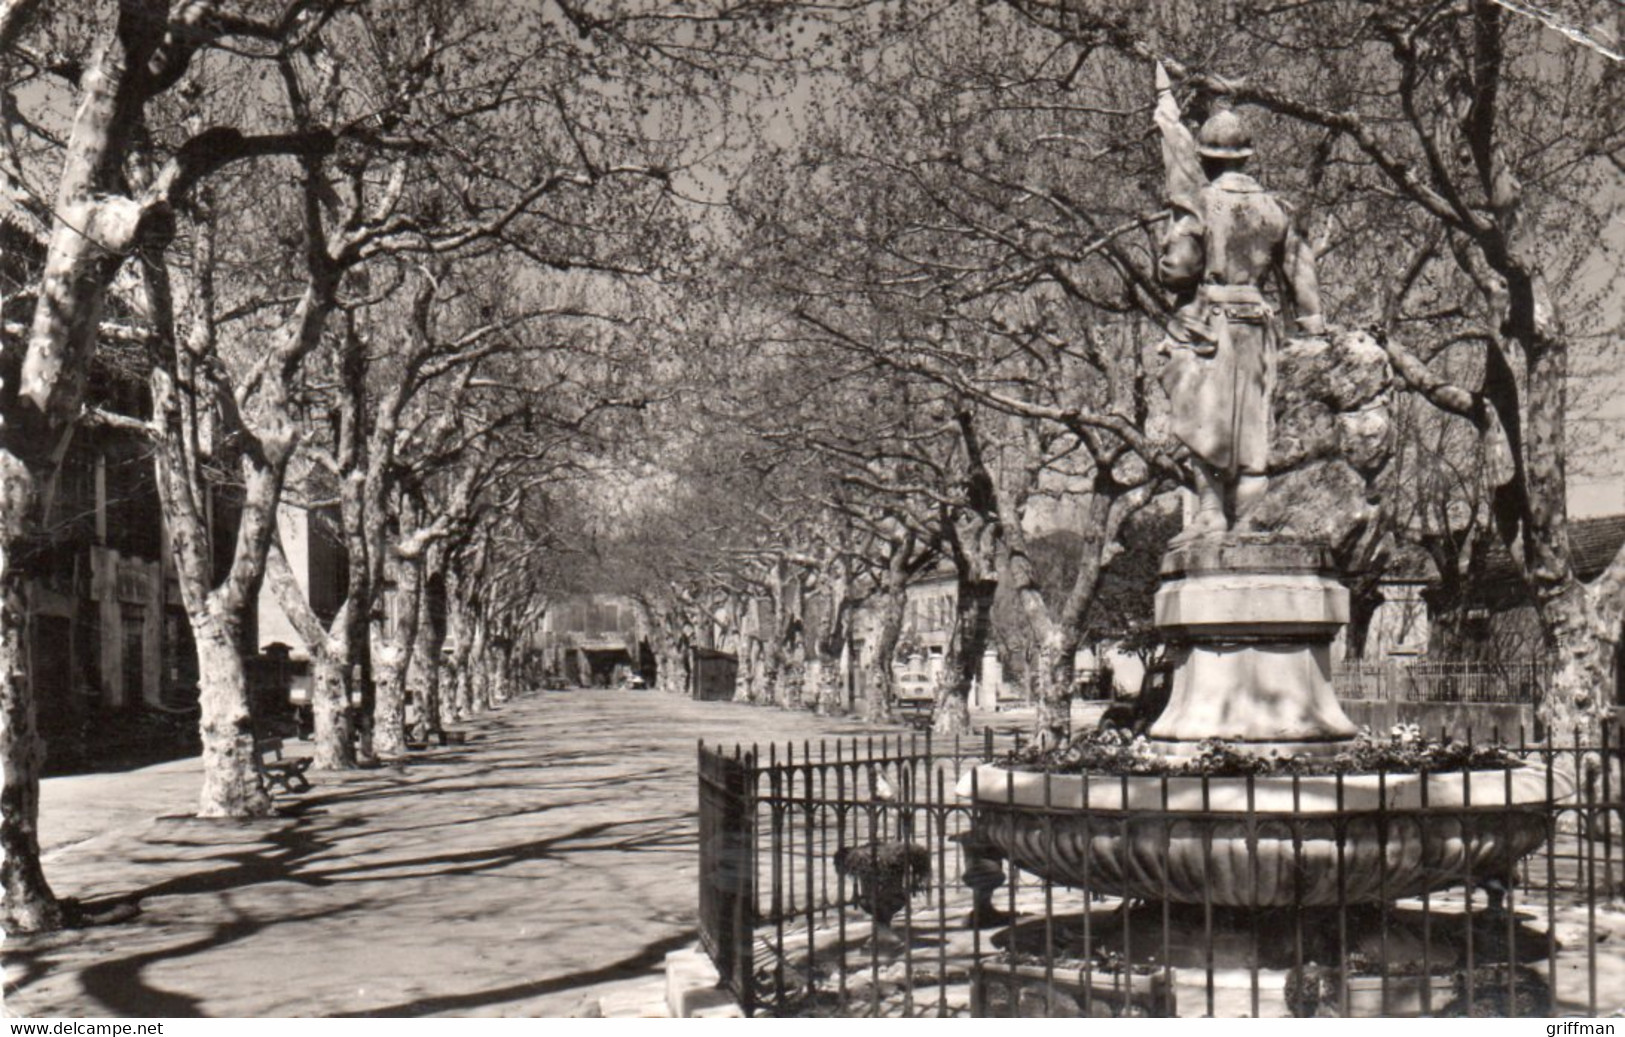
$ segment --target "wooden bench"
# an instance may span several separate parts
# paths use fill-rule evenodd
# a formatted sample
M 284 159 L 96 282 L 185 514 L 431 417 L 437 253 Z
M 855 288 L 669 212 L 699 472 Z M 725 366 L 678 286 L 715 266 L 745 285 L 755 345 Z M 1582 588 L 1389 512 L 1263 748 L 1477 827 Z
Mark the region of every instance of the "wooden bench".
M 263 781 L 268 788 L 280 787 L 290 793 L 301 793 L 311 789 L 311 783 L 305 776 L 305 771 L 313 764 L 310 758 L 285 759 L 282 754 L 282 738 L 259 738 L 255 743 L 256 763 Z

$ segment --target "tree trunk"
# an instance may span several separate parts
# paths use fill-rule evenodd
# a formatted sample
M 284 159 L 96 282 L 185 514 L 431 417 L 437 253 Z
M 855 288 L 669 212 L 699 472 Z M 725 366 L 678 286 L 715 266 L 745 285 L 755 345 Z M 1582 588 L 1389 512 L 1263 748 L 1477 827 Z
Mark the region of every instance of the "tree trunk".
M 312 709 L 314 725 L 314 750 L 312 767 L 319 770 L 347 770 L 355 768 L 354 733 L 351 729 L 348 705 L 349 693 L 346 676 L 350 667 L 343 636 L 328 639 L 325 649 L 312 652 Z
M 503 637 L 497 641 L 492 665 L 490 669 L 492 676 L 491 686 L 489 694 L 493 703 L 504 703 L 511 698 L 510 690 L 512 686 L 512 666 L 515 647 L 511 638 Z
M 200 817 L 256 816 L 269 812 L 271 800 L 261 787 L 254 753 L 252 719 L 240 636 L 248 611 L 257 605 L 256 589 L 263 576 L 276 521 L 275 514 L 287 457 L 269 449 L 271 467 L 252 461 L 245 464 L 245 495 L 230 569 L 217 587 L 207 590 L 212 568 L 208 534 L 198 502 L 204 493 L 172 437 L 165 437 L 158 451 L 158 486 L 181 591 L 198 651 L 200 723 L 204 777 L 200 801 Z
M 779 702 L 780 683 L 783 678 L 782 653 L 774 642 L 765 639 L 761 644 L 757 655 L 757 669 L 753 702 L 758 705 L 775 705 Z
M 978 675 L 991 630 L 991 615 L 997 584 L 996 579 L 960 579 L 956 606 L 955 633 L 936 686 L 932 717 L 932 730 L 940 734 L 961 734 L 970 731 L 969 700 L 971 685 Z
M 289 564 L 278 535 L 267 556 L 266 582 L 271 587 L 284 614 L 304 644 L 309 655 L 312 674 L 311 697 L 315 749 L 312 766 L 321 770 L 345 770 L 355 768 L 356 761 L 347 705 L 346 675 L 349 667 L 348 619 L 354 597 L 346 601 L 329 627 L 324 627 Z
M 681 622 L 675 615 L 674 610 L 658 606 L 653 598 L 635 597 L 632 601 L 640 626 L 647 631 L 651 649 L 656 661 L 655 689 L 661 693 L 681 696 L 689 693 L 689 674 L 688 645 L 682 635 Z
M 1075 680 L 1075 651 L 1067 651 L 1061 643 L 1061 632 L 1055 628 L 1037 648 L 1034 671 L 1026 678 L 1034 687 L 1032 697 L 1035 706 L 1034 739 L 1042 747 L 1053 747 L 1066 744 L 1071 734 L 1071 707 L 1072 691 Z
M 836 715 L 844 712 L 844 700 L 841 676 L 841 657 L 846 639 L 851 579 L 843 559 L 838 559 L 826 570 L 822 606 L 818 611 L 817 629 L 812 632 L 814 686 L 811 690 L 810 708 L 819 715 Z
M 187 448 L 187 427 L 196 415 L 182 416 L 175 382 L 162 367 L 151 374 L 155 412 L 163 417 L 156 456 L 156 479 L 171 555 L 198 654 L 203 775 L 199 817 L 243 817 L 264 815 L 270 811 L 270 796 L 262 789 L 254 748 L 254 733 L 240 637 L 248 611 L 255 607 L 276 530 L 276 511 L 293 436 L 286 426 L 258 436 L 262 451 L 241 457 L 244 495 L 230 567 L 218 584 L 213 581 L 215 566 L 205 504 L 209 491 L 196 458 Z
M 1597 599 L 1604 586 L 1589 588 L 1575 582 L 1569 591 L 1547 603 L 1543 611 L 1554 667 L 1550 685 L 1538 706 L 1537 715 L 1555 744 L 1572 744 L 1576 737 L 1582 744 L 1593 745 L 1599 742 L 1601 722 L 1611 704 L 1620 632 L 1619 610 Z
M 478 695 L 485 709 L 494 709 L 501 703 L 500 688 L 500 652 L 495 636 L 487 634 L 486 645 L 480 657 L 480 663 L 476 673 L 478 681 Z
M 439 698 L 441 705 L 441 726 L 446 727 L 456 723 L 464 718 L 464 711 L 457 698 L 457 669 L 455 664 L 445 658 L 444 653 L 436 665 L 437 674 L 436 679 Z
M 802 708 L 805 691 L 806 673 L 805 661 L 795 655 L 791 655 L 779 671 L 777 686 L 777 703 L 779 707 L 788 710 L 798 710 Z
M 420 623 L 414 641 L 414 645 L 405 669 L 403 684 L 407 701 L 415 705 L 418 726 L 415 733 L 426 738 L 439 729 L 439 716 L 438 703 L 431 690 L 429 679 L 431 667 L 425 665 L 426 651 L 428 636 L 424 624 Z
M 771 651 L 769 643 L 756 637 L 751 643 L 751 670 L 749 682 L 749 702 L 753 705 L 771 705 L 775 700 L 775 687 L 776 675 L 772 668 Z
M 452 721 L 466 720 L 471 712 L 467 679 L 467 663 L 472 637 L 471 627 L 461 595 L 463 591 L 463 578 L 460 573 L 454 573 L 448 592 L 446 637 L 451 650 L 443 655 L 442 689 Z
M 750 703 L 755 702 L 757 693 L 757 679 L 761 646 L 758 639 L 748 633 L 742 633 L 738 639 L 737 665 L 735 673 L 735 690 L 732 698 L 733 702 Z
M 469 655 L 465 653 L 459 656 L 457 660 L 451 664 L 452 696 L 454 714 L 459 721 L 466 720 L 474 715 L 476 711 L 472 695 L 472 679 Z
M 11 934 L 47 930 L 62 924 L 62 909 L 45 880 L 40 862 L 37 830 L 39 777 L 44 757 L 27 661 L 27 611 L 18 563 L 24 537 L 34 523 L 35 478 L 50 476 L 43 462 L 61 427 L 70 427 L 77 414 L 104 304 L 104 292 L 120 264 L 107 261 L 133 244 L 140 211 L 128 198 L 109 193 L 107 171 L 121 172 L 127 146 L 149 95 L 129 74 L 149 55 L 129 52 L 139 41 L 123 32 L 109 25 L 80 78 L 78 103 L 58 183 L 52 230 L 25 356 L 19 369 L 8 365 L 7 392 L 19 396 L 15 406 L 7 406 L 0 432 L 8 439 L 0 457 L 0 770 L 5 782 L 0 797 L 0 877 L 4 890 L 4 929 Z M 7 13 L 4 20 L 12 43 L 38 4 L 25 2 Z M 152 13 L 132 4 L 126 16 L 135 19 Z
M 906 607 L 906 581 L 900 569 L 895 571 L 895 578 L 888 576 L 888 587 L 882 598 L 879 633 L 873 652 L 870 678 L 866 683 L 865 717 L 872 723 L 892 723 L 895 719 L 896 692 L 895 681 L 895 657 L 902 630 Z
M 212 608 L 193 618 L 192 628 L 198 652 L 203 776 L 198 815 L 205 818 L 260 817 L 271 812 L 271 798 L 262 786 L 256 762 L 255 740 L 246 677 L 234 623 Z
M 418 641 L 413 657 L 413 667 L 424 713 L 426 728 L 430 735 L 439 735 L 450 718 L 446 703 L 445 687 L 441 680 L 442 655 L 446 637 L 446 605 L 445 580 L 442 573 L 434 572 L 426 581 L 423 607 L 418 627 Z
M 408 660 L 397 631 L 390 631 L 383 619 L 378 617 L 372 624 L 371 651 L 374 686 L 374 707 L 372 719 L 372 750 L 378 757 L 397 757 L 406 754 L 405 707 L 406 703 L 404 681 Z
M 801 709 L 805 690 L 805 663 L 804 590 L 801 573 L 791 571 L 789 564 L 781 559 L 775 565 L 772 581 L 774 596 L 773 620 L 775 636 L 770 649 L 769 666 L 773 676 L 773 703 L 784 709 Z
M 906 613 L 908 579 L 915 543 L 913 536 L 907 535 L 891 549 L 882 593 L 877 641 L 872 652 L 871 678 L 866 682 L 865 716 L 872 723 L 890 723 L 894 721 L 896 701 L 895 658 Z
M 372 728 L 372 750 L 378 757 L 399 756 L 406 754 L 404 666 L 407 661 L 394 638 L 379 621 L 375 623 L 372 644 L 375 701 Z
M 387 629 L 382 617 L 376 617 L 373 626 L 373 652 L 376 693 L 374 720 L 374 751 L 381 756 L 398 756 L 406 753 L 405 709 L 407 698 L 406 682 L 415 644 L 422 596 L 422 560 L 419 556 L 402 554 L 397 556 L 395 600 L 396 623 L 393 630 Z
M 1549 738 L 1579 738 L 1583 744 L 1597 744 L 1603 720 L 1612 706 L 1613 670 L 1620 618 L 1617 596 L 1618 559 L 1592 588 L 1582 585 L 1573 571 L 1566 510 L 1565 433 L 1568 373 L 1567 342 L 1543 325 L 1537 311 L 1534 284 L 1525 284 L 1520 292 L 1515 278 L 1511 278 L 1509 326 L 1513 329 L 1528 360 L 1523 451 L 1525 490 L 1523 497 L 1522 534 L 1528 585 L 1537 603 L 1555 668 L 1550 688 L 1538 706 L 1538 716 L 1547 727 Z
M 816 662 L 816 684 L 813 701 L 813 709 L 818 715 L 832 716 L 844 712 L 844 698 L 842 691 L 840 660 L 839 655 L 830 656 L 821 652 Z
M 466 720 L 470 712 L 462 677 L 466 648 L 462 636 L 465 621 L 462 615 L 462 605 L 458 597 L 461 587 L 460 577 L 453 571 L 441 573 L 441 592 L 443 600 L 443 611 L 437 620 L 439 645 L 433 657 L 436 673 L 436 688 L 440 702 L 442 727 Z
M 991 631 L 991 617 L 999 576 L 998 571 L 1003 535 L 996 483 L 983 457 L 983 447 L 972 410 L 962 408 L 956 416 L 966 457 L 965 502 L 957 515 L 942 527 L 951 548 L 956 574 L 956 597 L 953 633 L 934 694 L 932 728 L 936 733 L 953 735 L 970 731 L 969 696 L 973 680 L 977 678 Z M 1014 525 L 1020 516 L 1007 516 Z
M 685 638 L 679 638 L 674 643 L 668 639 L 664 651 L 657 651 L 657 684 L 663 693 L 684 697 L 691 695 L 692 669 L 690 659 L 690 649 Z
M 486 631 L 485 621 L 476 611 L 470 624 L 472 631 L 468 652 L 464 659 L 462 676 L 467 688 L 465 697 L 471 712 L 478 713 L 486 711 L 490 706 L 488 695 Z
M 935 688 L 931 724 L 933 732 L 940 734 L 955 735 L 967 733 L 971 730 L 969 703 L 971 682 L 956 665 L 945 665 L 939 673 Z
M 38 837 L 39 779 L 46 749 L 36 726 L 36 709 L 26 662 L 27 606 L 16 556 L 31 509 L 33 482 L 24 464 L 9 452 L 0 452 L 0 569 L 0 770 L 4 783 L 0 790 L 0 881 L 4 894 L 3 928 L 6 933 L 19 934 L 54 930 L 63 924 L 62 909 L 43 874 Z
M 141 210 L 135 201 L 117 192 L 115 184 L 150 96 L 145 65 L 161 33 L 130 31 L 130 22 L 164 16 L 164 5 L 146 2 L 126 4 L 116 28 L 110 26 L 81 75 L 78 101 L 53 208 L 55 218 L 39 290 L 27 353 L 20 373 L 20 392 L 56 425 L 72 422 L 96 340 L 107 287 L 120 265 L 107 260 L 132 248 L 139 230 Z
M 1037 486 L 1043 451 L 1031 424 L 1017 425 L 1018 441 L 1025 445 L 1025 463 L 1005 471 L 994 488 L 999 511 L 1006 521 L 999 527 L 1004 554 L 1001 571 L 1026 621 L 1028 645 L 1038 647 L 1038 671 L 1033 673 L 1031 651 L 1026 654 L 1024 681 L 1037 694 L 1032 696 L 1035 706 L 1034 738 L 1045 747 L 1062 744 L 1069 739 L 1072 682 L 1071 665 L 1059 666 L 1064 636 L 1041 591 L 1040 581 L 1031 560 L 1023 522 L 1024 512 Z M 1093 506 L 1080 524 L 1087 542 L 1101 519 L 1098 495 L 1088 499 Z

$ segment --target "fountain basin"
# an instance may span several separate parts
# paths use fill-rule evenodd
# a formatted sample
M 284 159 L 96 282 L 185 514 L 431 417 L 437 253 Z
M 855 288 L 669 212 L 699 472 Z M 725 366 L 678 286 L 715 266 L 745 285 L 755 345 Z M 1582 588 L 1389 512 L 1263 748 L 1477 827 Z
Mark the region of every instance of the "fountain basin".
M 1387 902 L 1508 875 L 1517 861 L 1540 847 L 1547 837 L 1548 803 L 1572 791 L 1560 776 L 1549 790 L 1546 772 L 1527 768 L 1450 773 L 1319 776 L 1191 777 L 1047 775 L 982 765 L 961 779 L 957 791 L 962 798 L 974 798 L 976 835 L 1022 868 L 1055 883 L 1110 895 L 1229 907 L 1305 907 Z

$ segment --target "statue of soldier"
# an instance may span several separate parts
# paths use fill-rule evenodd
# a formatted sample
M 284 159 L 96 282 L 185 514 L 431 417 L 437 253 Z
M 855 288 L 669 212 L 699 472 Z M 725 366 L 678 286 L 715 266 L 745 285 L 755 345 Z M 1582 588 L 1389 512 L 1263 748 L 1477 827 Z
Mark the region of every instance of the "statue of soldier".
M 1278 334 L 1274 311 L 1261 290 L 1271 272 L 1279 273 L 1294 299 L 1298 330 L 1311 335 L 1325 332 L 1312 251 L 1287 204 L 1266 191 L 1243 169 L 1253 150 L 1250 131 L 1237 113 L 1221 109 L 1207 120 L 1194 139 L 1182 122 L 1164 68 L 1158 63 L 1156 121 L 1162 135 L 1171 219 L 1162 240 L 1158 272 L 1161 283 L 1175 294 L 1175 313 L 1159 351 L 1168 360 L 1160 378 L 1171 402 L 1173 431 L 1190 452 L 1200 506 L 1196 517 L 1175 540 L 1176 544 L 1246 526 L 1248 517 L 1267 489 L 1271 397 Z

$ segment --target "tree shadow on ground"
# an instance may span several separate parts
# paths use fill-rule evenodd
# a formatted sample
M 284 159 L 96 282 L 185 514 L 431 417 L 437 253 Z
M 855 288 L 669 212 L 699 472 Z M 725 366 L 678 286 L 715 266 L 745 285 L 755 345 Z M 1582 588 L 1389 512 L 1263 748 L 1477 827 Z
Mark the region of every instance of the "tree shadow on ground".
M 394 1005 L 340 1014 L 339 1018 L 406 1017 L 463 1012 L 489 1006 L 520 1001 L 650 974 L 669 952 L 692 945 L 697 933 L 691 929 L 650 943 L 634 954 L 596 968 L 490 990 L 422 998 Z
M 131 1017 L 199 1018 L 204 1016 L 198 998 L 148 985 L 143 974 L 147 968 L 157 963 L 183 958 L 240 941 L 279 924 L 330 918 L 367 909 L 363 904 L 266 919 L 237 918 L 213 927 L 207 934 L 184 944 L 163 946 L 136 954 L 105 957 L 82 971 L 78 978 L 86 994 L 114 1014 Z
M 4 955 L 5 968 L 3 989 L 7 996 L 39 980 L 50 972 L 56 961 L 47 955 L 50 948 L 35 948 L 18 950 L 9 945 L 16 941 L 8 939 Z
M 503 845 L 436 854 L 374 860 L 323 868 L 315 858 L 337 845 L 322 832 L 297 824 L 266 834 L 255 846 L 200 857 L 185 864 L 216 865 L 178 875 L 115 898 L 135 902 L 157 897 L 214 894 L 282 881 L 320 890 L 340 883 L 491 873 L 528 862 L 563 859 L 572 854 L 599 851 L 628 852 L 661 852 L 690 842 L 692 813 L 620 821 L 594 822 L 557 835 Z M 600 838 L 621 829 L 631 830 L 624 837 L 604 840 Z M 173 858 L 162 858 L 151 863 L 173 863 Z M 343 855 L 327 858 L 337 863 Z
M 392 827 L 367 829 L 369 835 L 394 835 L 461 827 L 536 815 L 589 804 L 587 800 L 573 800 L 564 802 L 534 805 L 470 817 L 464 817 L 415 825 L 404 825 Z
M 221 894 L 279 883 L 338 892 L 293 896 L 316 920 L 362 909 L 350 887 L 375 880 L 394 894 L 435 878 L 495 874 L 545 884 L 551 869 L 526 867 L 533 862 L 569 861 L 594 867 L 620 853 L 655 854 L 656 867 L 669 868 L 674 857 L 696 853 L 692 753 L 657 752 L 663 745 L 603 736 L 584 740 L 577 724 L 522 723 L 478 717 L 479 753 L 460 747 L 414 754 L 398 767 L 335 774 L 333 781 L 303 796 L 279 799 L 280 816 L 238 825 L 190 820 L 148 832 L 146 842 L 158 853 L 166 846 L 175 852 L 147 859 L 124 883 L 137 887 L 121 899 Z M 21 983 L 34 985 L 50 974 L 82 979 L 87 993 L 108 1010 L 128 1015 L 197 1016 L 208 998 L 148 987 L 142 977 L 163 962 L 187 960 L 306 918 L 306 914 L 226 921 L 200 937 L 164 928 L 159 912 L 122 930 L 123 954 L 112 939 L 88 939 L 82 945 L 101 955 L 87 965 L 65 963 L 50 945 L 22 946 Z M 692 932 L 657 941 L 609 964 L 490 990 L 424 997 L 354 1014 L 384 1016 L 456 1013 L 637 977 L 655 968 L 666 951 L 692 943 Z M 406 848 L 389 841 L 394 835 L 444 828 L 469 833 L 485 821 L 505 822 L 509 831 L 479 835 L 493 845 L 449 847 L 431 835 Z M 593 813 L 566 831 L 535 832 L 517 818 L 559 809 L 578 816 Z M 476 803 L 482 792 L 506 792 L 491 814 L 469 817 L 454 796 Z M 661 917 L 661 929 L 690 928 L 692 915 Z M 553 739 L 571 748 L 557 753 L 526 748 Z M 429 810 L 422 815 L 401 810 L 409 798 L 420 798 Z M 579 910 L 612 913 L 615 906 L 583 903 Z M 272 904 L 289 898 L 284 888 L 269 894 Z M 516 804 L 516 792 L 545 802 Z M 667 791 L 666 784 L 688 793 L 682 801 Z M 373 825 L 402 822 L 394 829 Z
M 322 884 L 338 880 L 469 875 L 494 872 L 523 863 L 546 860 L 559 861 L 569 855 L 587 852 L 640 852 L 659 851 L 682 842 L 687 832 L 686 825 L 666 825 L 653 831 L 631 834 L 623 838 L 597 842 L 587 842 L 619 829 L 658 825 L 664 822 L 686 820 L 688 814 L 670 817 L 645 818 L 632 821 L 598 822 L 581 826 L 565 834 L 497 847 L 361 863 L 326 870 L 322 874 Z M 412 876 L 380 874 L 411 870 Z
M 265 835 L 264 846 L 218 854 L 201 860 L 220 862 L 217 867 L 173 877 L 122 897 L 132 902 L 158 897 L 224 893 L 267 883 L 290 882 L 316 889 L 367 881 L 417 880 L 492 873 L 537 860 L 561 860 L 573 854 L 592 852 L 662 852 L 689 844 L 687 815 L 588 824 L 552 837 L 458 852 L 362 862 L 321 870 L 306 869 L 312 856 L 331 845 L 317 833 L 300 829 L 298 824 Z M 328 918 L 365 909 L 363 902 L 351 900 L 300 914 L 261 919 L 239 917 L 214 927 L 208 934 L 191 941 L 124 955 L 105 954 L 78 975 L 87 995 L 110 1012 L 126 1016 L 191 1018 L 202 1016 L 199 997 L 160 989 L 144 983 L 143 972 L 155 964 L 182 959 L 248 938 L 282 924 Z M 629 976 L 651 967 L 666 952 L 693 940 L 690 934 L 652 945 L 640 953 L 598 969 L 496 991 L 432 998 L 366 1014 L 409 1015 L 499 1003 Z M 44 962 L 26 947 L 6 956 L 24 962 L 24 974 L 12 988 L 19 991 L 45 974 Z M 635 829 L 616 837 L 620 829 Z

